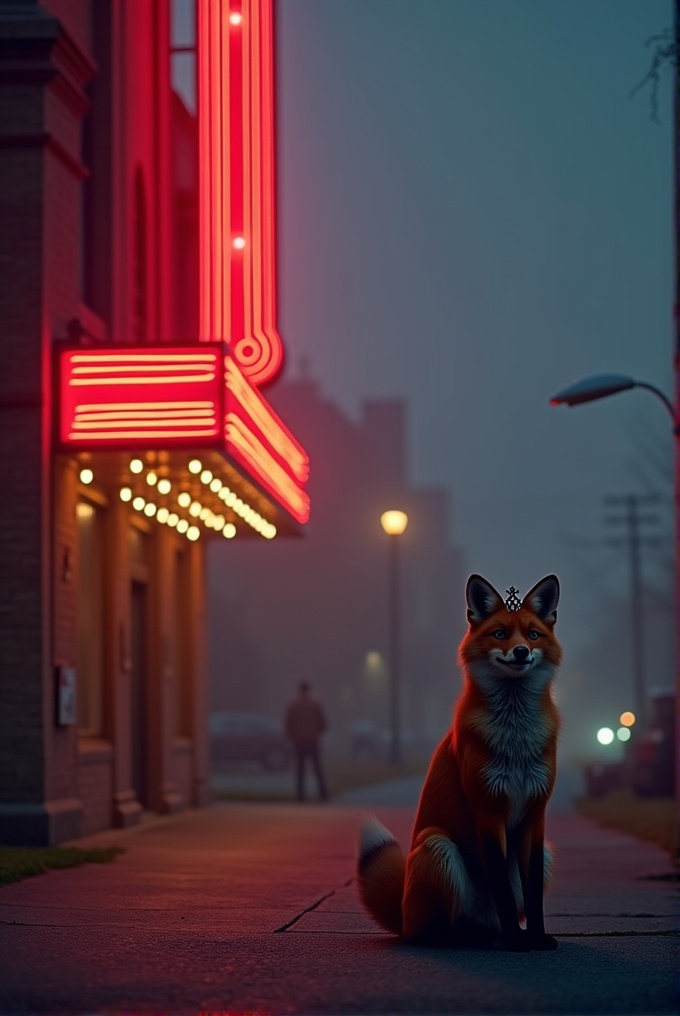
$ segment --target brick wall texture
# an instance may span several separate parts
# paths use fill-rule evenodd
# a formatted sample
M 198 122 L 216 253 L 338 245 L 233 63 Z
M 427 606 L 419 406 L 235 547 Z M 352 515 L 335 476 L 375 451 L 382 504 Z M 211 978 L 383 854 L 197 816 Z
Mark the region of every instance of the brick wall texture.
M 147 4 L 137 0 L 47 0 L 25 7 L 0 2 L 0 471 L 3 483 L 0 514 L 0 817 L 9 824 L 13 806 L 51 802 L 62 816 L 59 836 L 89 834 L 136 815 L 131 762 L 131 728 L 129 507 L 120 503 L 115 475 L 97 483 L 91 493 L 106 517 L 103 726 L 97 740 L 79 738 L 77 726 L 56 723 L 56 667 L 77 665 L 78 534 L 76 516 L 81 463 L 56 449 L 53 357 L 71 322 L 80 316 L 81 204 L 82 199 L 81 126 L 88 109 L 87 84 L 97 71 L 91 50 L 94 36 L 113 46 L 109 26 L 127 24 L 128 37 L 116 41 L 131 51 L 127 74 L 151 74 L 158 23 L 167 27 L 168 3 Z M 152 562 L 149 570 L 148 683 L 150 714 L 144 742 L 148 745 L 149 801 L 157 810 L 170 810 L 206 796 L 196 792 L 196 781 L 206 784 L 202 547 L 191 546 L 192 626 L 187 674 L 187 735 L 177 750 L 172 642 L 177 534 L 156 526 L 152 535 Z M 121 308 L 132 306 L 129 188 L 137 163 L 144 160 L 150 213 L 170 221 L 154 195 L 154 173 L 164 161 L 154 149 L 158 91 L 118 82 L 118 103 L 131 103 L 104 146 L 114 179 L 111 191 L 113 225 L 96 257 L 118 319 L 103 321 L 109 335 L 130 337 Z M 149 270 L 158 321 L 164 317 L 161 277 L 169 252 L 160 253 L 159 226 L 149 219 Z M 43 813 L 36 837 L 55 838 Z M 167 165 L 160 188 L 167 201 Z M 113 151 L 115 139 L 124 137 L 120 150 Z

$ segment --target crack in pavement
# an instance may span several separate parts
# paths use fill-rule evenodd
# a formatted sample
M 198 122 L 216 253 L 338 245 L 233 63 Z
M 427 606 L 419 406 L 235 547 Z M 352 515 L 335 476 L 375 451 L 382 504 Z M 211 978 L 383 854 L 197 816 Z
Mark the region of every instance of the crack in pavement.
M 662 915 L 644 912 L 638 913 L 633 913 L 621 912 L 617 913 L 599 912 L 589 912 L 585 913 L 579 912 L 555 912 L 546 914 L 546 918 L 551 919 L 561 917 L 570 917 L 584 919 L 595 917 L 601 917 L 615 919 L 621 918 L 632 919 L 645 919 L 649 918 L 653 919 L 662 917 Z
M 305 908 L 289 921 L 283 925 L 273 930 L 273 933 L 281 933 L 286 931 L 300 920 L 304 915 L 313 911 L 323 902 L 331 897 L 341 890 L 351 885 L 354 879 L 351 877 L 340 885 L 324 895 L 311 905 Z
M 674 929 L 668 930 L 647 931 L 639 930 L 633 930 L 602 932 L 569 932 L 556 933 L 555 937 L 559 938 L 570 937 L 669 937 L 678 936 L 679 932 Z

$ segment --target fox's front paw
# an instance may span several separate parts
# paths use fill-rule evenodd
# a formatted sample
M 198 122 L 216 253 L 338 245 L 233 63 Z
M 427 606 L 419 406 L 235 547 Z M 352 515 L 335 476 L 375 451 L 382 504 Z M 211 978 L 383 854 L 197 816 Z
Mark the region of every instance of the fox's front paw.
M 502 944 L 505 951 L 522 952 L 529 951 L 531 947 L 526 931 L 518 930 L 517 932 L 503 936 Z
M 545 951 L 555 951 L 558 947 L 558 941 L 552 936 L 544 933 L 532 936 L 528 933 L 529 946 L 532 950 Z

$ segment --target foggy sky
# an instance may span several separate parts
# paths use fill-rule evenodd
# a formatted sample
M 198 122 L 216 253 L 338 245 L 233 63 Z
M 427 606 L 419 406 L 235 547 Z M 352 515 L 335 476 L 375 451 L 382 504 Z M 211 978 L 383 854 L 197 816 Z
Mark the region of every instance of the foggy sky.
M 598 372 L 623 372 L 672 392 L 672 124 L 670 72 L 663 74 L 658 125 L 650 122 L 650 92 L 628 96 L 650 66 L 645 40 L 672 25 L 671 0 L 280 0 L 278 10 L 279 219 L 280 324 L 292 377 L 305 353 L 325 392 L 353 414 L 365 397 L 405 397 L 410 405 L 410 469 L 414 481 L 449 487 L 452 501 L 451 539 L 462 547 L 468 570 L 481 572 L 503 592 L 512 582 L 523 592 L 544 574 L 556 571 L 563 583 L 559 628 L 568 659 L 589 642 L 605 595 L 627 592 L 626 557 L 600 543 L 582 548 L 570 543 L 604 538 L 602 495 L 638 491 L 661 477 L 648 463 L 652 452 L 670 469 L 670 424 L 662 406 L 651 394 L 635 391 L 577 409 L 549 408 L 548 398 L 575 378 Z M 658 576 L 665 545 L 646 556 L 649 576 Z M 658 531 L 670 535 L 670 511 Z

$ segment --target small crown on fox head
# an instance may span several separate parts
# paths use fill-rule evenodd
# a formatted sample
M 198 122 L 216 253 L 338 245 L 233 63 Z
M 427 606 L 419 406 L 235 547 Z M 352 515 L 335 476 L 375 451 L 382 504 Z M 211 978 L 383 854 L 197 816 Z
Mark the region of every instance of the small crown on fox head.
M 519 590 L 512 585 L 508 591 L 506 588 L 506 593 L 508 593 L 508 597 L 505 602 L 505 605 L 508 611 L 514 612 L 520 609 L 522 605 L 522 600 L 518 597 Z

